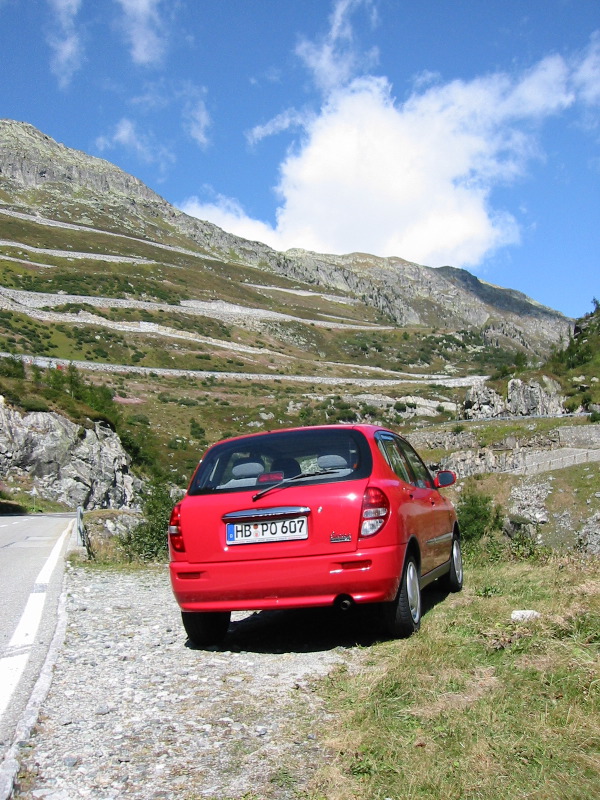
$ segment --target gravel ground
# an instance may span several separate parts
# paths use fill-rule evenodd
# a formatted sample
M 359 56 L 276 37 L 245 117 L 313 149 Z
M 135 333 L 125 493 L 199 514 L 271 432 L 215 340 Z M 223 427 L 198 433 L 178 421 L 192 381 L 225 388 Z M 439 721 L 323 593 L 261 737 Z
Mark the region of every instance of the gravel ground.
M 329 717 L 315 689 L 315 680 L 341 664 L 359 659 L 354 622 L 331 611 L 236 613 L 222 648 L 194 649 L 187 642 L 165 568 L 126 573 L 93 571 L 80 566 L 68 566 L 66 576 L 68 621 L 65 640 L 55 666 L 52 687 L 42 707 L 38 725 L 22 753 L 21 768 L 14 797 L 23 800 L 55 800 L 137 798 L 294 798 L 307 786 L 317 767 L 326 761 L 327 753 L 320 743 Z

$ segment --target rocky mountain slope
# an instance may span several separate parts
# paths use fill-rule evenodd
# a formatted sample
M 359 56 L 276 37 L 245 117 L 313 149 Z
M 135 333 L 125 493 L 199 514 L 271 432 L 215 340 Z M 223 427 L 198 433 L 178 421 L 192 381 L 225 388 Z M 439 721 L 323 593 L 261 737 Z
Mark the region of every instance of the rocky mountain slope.
M 98 230 L 174 248 L 228 265 L 233 274 L 248 267 L 264 275 L 264 282 L 271 282 L 274 276 L 315 288 L 319 287 L 355 298 L 396 326 L 421 326 L 452 331 L 477 330 L 490 345 L 516 347 L 534 353 L 544 353 L 562 338 L 567 338 L 571 325 L 568 319 L 519 293 L 486 284 L 463 270 L 451 268 L 434 269 L 405 261 L 401 257 L 381 258 L 366 254 L 326 255 L 297 250 L 280 253 L 258 242 L 250 242 L 227 233 L 212 224 L 184 215 L 139 181 L 108 162 L 65 147 L 26 123 L 0 120 L 0 212 L 0 238 L 18 241 L 17 235 L 7 236 L 6 212 L 44 217 L 63 224 Z M 126 253 L 125 241 L 113 240 L 113 252 Z M 262 302 L 260 298 L 248 298 L 247 303 Z

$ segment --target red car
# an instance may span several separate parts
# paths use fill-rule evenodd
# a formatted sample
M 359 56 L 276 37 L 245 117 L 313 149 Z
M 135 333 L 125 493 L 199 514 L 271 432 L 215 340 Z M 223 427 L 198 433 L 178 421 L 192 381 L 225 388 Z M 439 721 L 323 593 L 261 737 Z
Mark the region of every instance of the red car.
M 395 433 L 372 425 L 328 425 L 267 432 L 222 441 L 209 448 L 194 474 L 185 497 L 173 509 L 168 530 L 171 581 L 189 639 L 198 646 L 218 643 L 226 634 L 232 610 L 283 609 L 336 605 L 345 610 L 355 604 L 378 604 L 387 634 L 404 638 L 420 628 L 422 587 L 441 577 L 450 591 L 461 590 L 463 577 L 459 530 L 454 506 L 437 491 L 457 480 L 453 472 L 443 470 L 433 477 L 410 444 Z

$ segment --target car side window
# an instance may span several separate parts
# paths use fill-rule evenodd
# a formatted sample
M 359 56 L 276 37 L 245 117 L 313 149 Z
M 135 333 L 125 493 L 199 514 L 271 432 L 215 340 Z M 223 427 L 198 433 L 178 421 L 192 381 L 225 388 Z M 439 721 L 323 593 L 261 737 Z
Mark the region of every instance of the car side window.
M 379 438 L 378 445 L 388 463 L 397 476 L 407 483 L 413 483 L 413 480 L 409 473 L 409 466 L 402 452 L 398 449 L 394 440 L 386 438 Z
M 433 480 L 427 468 L 415 451 L 407 442 L 401 439 L 395 439 L 396 443 L 410 465 L 414 478 L 411 482 L 418 488 L 434 488 Z

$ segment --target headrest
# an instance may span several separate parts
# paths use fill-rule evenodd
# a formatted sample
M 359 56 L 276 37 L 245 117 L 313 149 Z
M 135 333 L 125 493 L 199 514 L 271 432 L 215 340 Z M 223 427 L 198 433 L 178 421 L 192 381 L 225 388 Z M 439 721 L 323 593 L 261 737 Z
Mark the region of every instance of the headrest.
M 336 454 L 325 454 L 327 455 L 322 455 L 317 458 L 317 464 L 320 469 L 348 469 L 348 464 L 346 460 L 343 456 Z
M 246 478 L 256 478 L 264 472 L 264 465 L 258 462 L 247 461 L 239 463 L 233 466 L 232 471 L 233 477 L 237 479 Z

